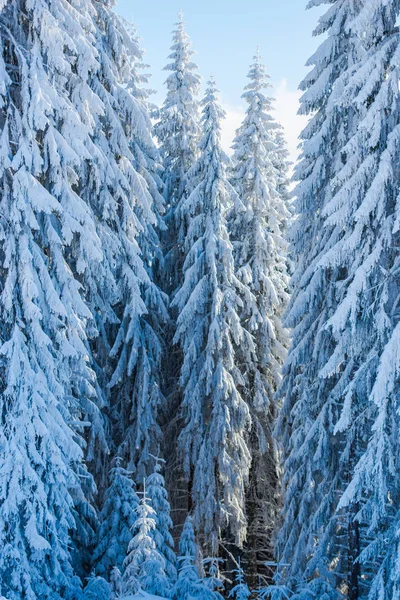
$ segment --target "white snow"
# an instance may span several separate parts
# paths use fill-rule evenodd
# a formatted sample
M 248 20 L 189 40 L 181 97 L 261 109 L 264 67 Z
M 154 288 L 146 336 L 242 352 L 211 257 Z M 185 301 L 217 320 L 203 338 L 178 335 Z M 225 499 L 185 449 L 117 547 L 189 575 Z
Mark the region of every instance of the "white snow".
M 134 595 L 130 595 L 120 598 L 120 600 L 168 600 L 162 597 L 149 594 L 143 591 L 140 591 Z

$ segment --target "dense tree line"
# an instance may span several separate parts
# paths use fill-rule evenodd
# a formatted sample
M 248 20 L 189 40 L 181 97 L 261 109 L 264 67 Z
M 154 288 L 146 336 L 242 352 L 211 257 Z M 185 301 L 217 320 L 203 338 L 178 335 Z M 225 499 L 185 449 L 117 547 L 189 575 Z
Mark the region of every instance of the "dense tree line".
M 399 535 L 399 348 L 400 49 L 399 0 L 311 0 L 308 7 L 330 5 L 314 31 L 324 39 L 308 64 L 312 68 L 302 83 L 301 113 L 310 117 L 301 139 L 293 206 L 288 181 L 289 165 L 283 130 L 274 118 L 267 72 L 258 51 L 251 64 L 243 96 L 247 109 L 228 158 L 221 144 L 221 130 L 225 116 L 213 78 L 199 99 L 201 81 L 181 14 L 173 34 L 165 101 L 159 109 L 151 105 L 136 28 L 116 15 L 112 0 L 0 0 L 0 593 L 8 600 L 108 600 L 143 593 L 179 600 L 201 599 L 386 600 L 400 598 Z
M 214 83 L 210 82 L 200 112 L 199 77 L 181 15 L 174 33 L 167 96 L 152 125 L 141 50 L 135 29 L 116 15 L 110 2 L 18 0 L 1 4 L 0 104 L 1 146 L 1 346 L 0 571 L 1 591 L 10 599 L 103 597 L 142 589 L 168 597 L 191 586 L 205 596 L 218 598 L 224 585 L 219 577 L 221 544 L 229 540 L 235 556 L 242 551 L 250 527 L 254 538 L 267 535 L 268 557 L 271 549 L 270 530 L 278 499 L 276 452 L 271 433 L 275 411 L 273 397 L 287 341 L 279 320 L 287 295 L 285 247 L 282 238 L 287 217 L 284 142 L 270 114 L 270 100 L 263 96 L 267 76 L 257 55 L 245 96 L 250 109 L 235 144 L 237 150 L 232 163 L 222 150 L 220 138 L 222 113 Z M 175 535 L 162 470 L 167 472 L 176 529 Z M 174 481 L 171 459 L 183 465 Z M 183 531 L 177 559 L 173 543 Z M 200 552 L 209 553 L 203 565 Z M 194 527 L 201 544 L 194 543 Z M 256 478 L 257 494 L 250 491 Z

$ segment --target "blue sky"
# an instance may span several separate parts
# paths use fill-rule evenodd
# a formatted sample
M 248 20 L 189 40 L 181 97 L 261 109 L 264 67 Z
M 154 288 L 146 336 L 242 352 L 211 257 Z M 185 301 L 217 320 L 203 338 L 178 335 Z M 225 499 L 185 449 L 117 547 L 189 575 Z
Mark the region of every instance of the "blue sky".
M 305 11 L 307 0 L 151 0 L 147 2 L 140 0 L 118 0 L 117 10 L 126 18 L 134 21 L 146 52 L 146 60 L 151 66 L 152 79 L 150 84 L 157 92 L 155 102 L 162 102 L 165 92 L 163 84 L 167 75 L 162 69 L 166 63 L 171 43 L 171 32 L 179 10 L 183 10 L 188 32 L 192 40 L 201 75 L 206 79 L 213 74 L 221 91 L 223 104 L 227 113 L 227 121 L 224 128 L 224 145 L 228 148 L 235 129 L 239 124 L 245 107 L 240 98 L 254 51 L 258 45 L 271 77 L 277 102 L 276 116 L 285 126 L 292 155 L 295 155 L 296 138 L 305 121 L 296 116 L 299 93 L 297 89 L 302 78 L 306 73 L 305 63 L 319 43 L 311 35 L 321 10 L 315 9 Z

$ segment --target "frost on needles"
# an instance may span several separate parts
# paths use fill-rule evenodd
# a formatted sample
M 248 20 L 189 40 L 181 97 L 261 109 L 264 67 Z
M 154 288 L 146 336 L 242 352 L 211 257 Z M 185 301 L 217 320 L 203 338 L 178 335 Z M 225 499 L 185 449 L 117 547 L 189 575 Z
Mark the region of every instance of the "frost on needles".
M 289 285 L 286 242 L 285 238 L 287 222 L 290 218 L 289 201 L 285 171 L 285 148 L 280 126 L 272 116 L 273 100 L 264 94 L 270 86 L 265 66 L 258 51 L 248 74 L 249 82 L 242 96 L 248 106 L 245 119 L 236 133 L 233 145 L 234 151 L 230 178 L 240 200 L 230 208 L 228 220 L 237 276 L 242 285 L 240 313 L 241 323 L 251 343 L 247 345 L 240 343 L 237 352 L 237 360 L 243 377 L 242 394 L 251 414 L 251 432 L 249 438 L 251 457 L 250 477 L 246 492 L 246 505 L 249 524 L 247 537 L 249 557 L 249 573 L 254 576 L 253 584 L 258 583 L 259 575 L 268 573 L 264 563 L 272 558 L 272 534 L 278 511 L 279 485 L 277 450 L 272 433 L 277 412 L 277 404 L 274 395 L 281 380 L 281 370 L 289 342 L 288 332 L 282 325 L 282 315 L 287 305 Z
M 89 6 L 84 3 L 79 17 L 70 6 L 60 14 L 60 7 L 36 3 L 29 6 L 19 1 L 2 9 L 0 70 L 4 75 L 0 89 L 2 126 L 0 146 L 2 282 L 0 302 L 1 322 L 1 401 L 2 406 L 0 476 L 0 517 L 2 524 L 0 536 L 0 582 L 10 600 L 20 598 L 61 597 L 79 587 L 73 573 L 71 548 L 78 548 L 86 533 L 82 525 L 82 537 L 71 540 L 71 531 L 79 532 L 83 517 L 77 508 L 84 505 L 86 518 L 91 511 L 86 498 L 91 486 L 90 477 L 83 465 L 83 420 L 88 414 L 93 416 L 93 434 L 103 439 L 101 420 L 98 416 L 96 385 L 91 363 L 87 333 L 92 321 L 92 314 L 84 298 L 80 275 L 89 261 L 94 265 L 101 260 L 101 250 L 92 212 L 76 191 L 82 165 L 88 156 L 89 138 L 84 104 L 68 100 L 80 89 L 84 97 L 86 81 L 71 77 L 71 60 L 87 74 L 94 64 L 90 33 L 86 28 Z M 54 34 L 46 35 L 50 26 Z
M 167 96 L 159 112 L 154 131 L 160 145 L 160 151 L 164 166 L 163 179 L 167 210 L 165 221 L 167 226 L 164 237 L 165 267 L 166 271 L 163 277 L 167 291 L 174 292 L 179 286 L 182 278 L 183 246 L 185 231 L 185 222 L 179 207 L 190 192 L 191 183 L 189 172 L 198 156 L 198 145 L 200 133 L 198 93 L 200 85 L 200 78 L 197 72 L 197 66 L 192 60 L 194 52 L 191 48 L 191 41 L 186 32 L 182 13 L 179 13 L 179 20 L 173 33 L 173 43 L 171 47 L 170 63 L 163 69 L 170 72 L 166 81 L 167 89 Z
M 398 471 L 398 419 L 394 388 L 398 379 L 398 238 L 397 234 L 399 179 L 398 163 L 399 143 L 399 34 L 396 23 L 399 13 L 399 3 L 374 0 L 367 2 L 333 2 L 321 20 L 315 33 L 328 35 L 309 63 L 314 67 L 303 83 L 302 112 L 312 117 L 303 134 L 302 158 L 297 168 L 297 224 L 293 232 L 293 252 L 298 258 L 293 282 L 294 292 L 286 324 L 293 328 L 293 345 L 285 369 L 281 394 L 285 400 L 276 431 L 284 450 L 284 518 L 277 545 L 277 556 L 285 566 L 284 582 L 294 593 L 294 598 L 322 597 L 358 599 L 395 598 L 400 586 L 394 553 L 398 551 L 397 525 Z
M 239 544 L 245 539 L 246 521 L 244 510 L 245 492 L 250 466 L 250 456 L 246 436 L 250 418 L 249 410 L 239 390 L 243 377 L 235 364 L 235 351 L 238 346 L 252 343 L 241 324 L 238 312 L 242 302 L 239 295 L 242 286 L 235 274 L 232 246 L 229 239 L 226 218 L 227 210 L 239 200 L 228 179 L 226 170 L 227 160 L 220 142 L 221 123 L 224 113 L 218 102 L 215 82 L 210 80 L 203 102 L 202 126 L 204 132 L 200 144 L 200 155 L 190 171 L 190 177 L 195 183 L 189 197 L 181 204 L 180 209 L 187 222 L 187 233 L 184 241 L 185 259 L 183 270 L 184 279 L 174 299 L 174 304 L 179 310 L 175 340 L 180 343 L 184 354 L 180 383 L 183 389 L 182 406 L 184 425 L 179 437 L 179 446 L 194 506 L 194 521 L 205 534 L 209 546 L 216 551 L 221 528 L 229 527 Z
M 113 0 L 7 0 L 0 3 L 0 510 L 0 592 L 9 600 L 112 600 L 126 593 L 168 598 L 220 600 L 231 592 L 241 598 L 249 597 L 244 570 L 251 561 L 249 585 L 268 576 L 262 563 L 271 557 L 271 541 L 278 500 L 279 474 L 272 428 L 277 409 L 274 397 L 287 344 L 287 333 L 279 321 L 287 299 L 287 250 L 283 239 L 288 215 L 287 160 L 282 131 L 271 117 L 271 100 L 265 95 L 266 73 L 258 55 L 252 65 L 244 98 L 249 107 L 236 139 L 232 163 L 221 147 L 221 123 L 224 116 L 213 80 L 209 83 L 200 114 L 198 98 L 200 79 L 181 14 L 173 35 L 165 102 L 158 112 L 152 109 L 137 31 L 115 13 Z M 244 556 L 234 587 L 225 574 L 238 566 L 238 556 Z M 183 476 L 174 481 L 174 461 L 183 463 Z
M 93 504 L 96 486 L 102 487 L 107 476 L 104 465 L 111 444 L 108 422 L 110 404 L 132 401 L 133 392 L 127 400 L 120 387 L 110 400 L 109 384 L 114 367 L 110 353 L 117 334 L 122 308 L 130 295 L 132 317 L 145 332 L 152 359 L 140 363 L 147 371 L 160 356 L 147 314 L 155 307 L 156 293 L 151 294 L 150 265 L 144 265 L 137 239 L 148 223 L 156 223 L 154 189 L 149 184 L 153 171 L 140 163 L 139 146 L 156 162 L 157 154 L 152 140 L 145 106 L 126 90 L 137 49 L 108 3 L 94 6 L 91 2 L 21 2 L 5 3 L 0 14 L 1 38 L 1 154 L 2 208 L 1 241 L 2 250 L 1 331 L 2 407 L 1 510 L 5 524 L 1 531 L 0 579 L 9 599 L 79 596 L 80 584 L 74 574 L 85 575 L 97 527 L 97 515 Z M 152 402 L 142 401 L 148 410 L 157 411 L 159 402 L 151 386 Z M 130 357 L 130 374 L 134 372 L 137 345 Z M 145 441 L 140 460 L 146 462 Z M 132 337 L 124 337 L 127 348 Z M 130 148 L 136 143 L 134 156 Z

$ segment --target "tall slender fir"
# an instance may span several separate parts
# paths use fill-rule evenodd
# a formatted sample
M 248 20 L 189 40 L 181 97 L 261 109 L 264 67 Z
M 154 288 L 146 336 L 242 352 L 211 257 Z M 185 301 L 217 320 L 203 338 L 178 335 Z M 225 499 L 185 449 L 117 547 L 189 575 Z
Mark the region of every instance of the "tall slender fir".
M 99 516 L 100 524 L 97 543 L 93 559 L 95 572 L 109 580 L 113 569 L 122 570 L 123 563 L 126 557 L 128 546 L 132 536 L 131 532 L 136 519 L 136 511 L 139 503 L 131 473 L 121 466 L 122 461 L 118 456 L 115 465 L 110 472 L 110 484 L 106 492 L 102 510 Z
M 153 473 L 147 478 L 147 491 L 151 505 L 155 512 L 156 528 L 154 535 L 156 546 L 158 550 L 165 560 L 165 570 L 172 588 L 164 591 L 164 595 L 171 596 L 173 589 L 173 584 L 175 583 L 177 575 L 176 566 L 176 558 L 174 550 L 174 541 L 172 535 L 173 524 L 170 514 L 170 506 L 164 478 L 161 472 L 163 462 L 160 458 L 156 458 Z
M 280 322 L 288 300 L 287 249 L 284 237 L 286 224 L 290 216 L 285 178 L 282 140 L 276 138 L 283 133 L 272 116 L 272 99 L 264 94 L 270 86 L 265 67 L 258 52 L 248 74 L 249 82 L 243 95 L 248 107 L 243 123 L 237 131 L 234 143 L 232 182 L 241 201 L 230 213 L 229 226 L 234 252 L 236 273 L 246 292 L 240 312 L 242 326 L 254 340 L 255 346 L 241 348 L 239 362 L 244 381 L 241 393 L 249 408 L 252 419 L 252 428 L 249 442 L 252 462 L 249 483 L 246 493 L 246 505 L 248 516 L 248 562 L 252 585 L 259 584 L 259 576 L 268 574 L 264 563 L 272 558 L 272 534 L 276 521 L 279 499 L 278 456 L 272 432 L 278 409 L 274 396 L 281 379 L 281 369 L 288 345 L 288 334 Z
M 228 237 L 226 214 L 233 203 L 237 202 L 237 196 L 227 178 L 226 168 L 227 158 L 222 150 L 220 139 L 221 123 L 224 113 L 218 102 L 214 81 L 210 81 L 203 103 L 202 123 L 204 132 L 200 147 L 200 157 L 190 172 L 194 188 L 191 194 L 181 205 L 182 216 L 186 221 L 184 280 L 172 303 L 178 310 L 177 329 L 175 339 L 182 349 L 184 356 L 180 380 L 183 396 L 182 406 L 183 428 L 179 437 L 179 445 L 188 484 L 188 491 L 196 525 L 205 533 L 204 543 L 216 549 L 223 530 L 229 527 L 237 543 L 241 544 L 246 536 L 245 493 L 250 465 L 250 456 L 246 435 L 250 420 L 249 410 L 238 389 L 242 384 L 242 377 L 235 363 L 235 349 L 240 346 L 246 347 L 252 344 L 249 334 L 242 328 L 238 314 L 242 304 L 240 293 L 243 287 L 235 275 L 232 247 Z
M 157 516 L 156 513 L 149 503 L 149 499 L 146 494 L 146 486 L 144 482 L 144 488 L 140 502 L 136 510 L 136 518 L 133 528 L 133 536 L 129 544 L 127 556 L 124 562 L 123 589 L 125 594 L 134 594 L 141 590 L 155 595 L 163 596 L 164 592 L 169 590 L 171 585 L 165 572 L 165 559 L 158 550 L 154 537 L 157 526 L 156 520 Z
M 164 184 L 164 194 L 167 205 L 166 223 L 168 227 L 165 237 L 166 253 L 165 262 L 166 274 L 164 278 L 167 290 L 172 293 L 179 287 L 182 275 L 182 266 L 184 258 L 183 247 L 185 232 L 185 222 L 178 207 L 190 190 L 190 182 L 188 174 L 198 156 L 198 144 L 200 135 L 198 94 L 200 82 L 196 64 L 192 62 L 193 52 L 190 39 L 186 33 L 182 13 L 179 13 L 179 20 L 173 33 L 173 43 L 169 58 L 171 62 L 164 68 L 171 73 L 166 80 L 167 90 L 167 97 L 159 113 L 159 118 L 155 126 L 155 133 L 159 142 L 164 168 L 163 178 Z

